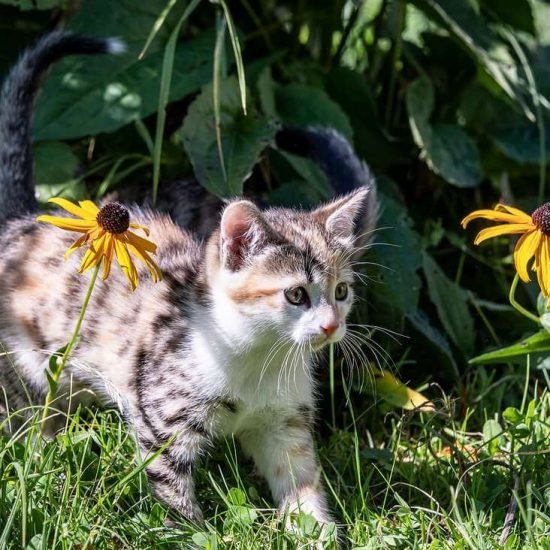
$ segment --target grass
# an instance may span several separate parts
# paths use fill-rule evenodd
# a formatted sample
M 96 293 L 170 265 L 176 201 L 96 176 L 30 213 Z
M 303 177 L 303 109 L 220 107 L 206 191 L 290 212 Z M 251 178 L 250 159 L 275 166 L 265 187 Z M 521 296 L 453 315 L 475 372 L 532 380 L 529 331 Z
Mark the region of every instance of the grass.
M 353 391 L 349 402 L 336 394 L 336 426 L 332 427 L 329 389 L 323 399 L 323 419 L 318 423 L 318 441 L 325 480 L 339 527 L 339 536 L 345 548 L 472 548 L 550 548 L 550 394 L 540 378 L 517 366 L 477 368 L 465 378 L 465 394 L 459 402 L 435 387 L 427 392 L 439 396 L 435 413 L 404 413 L 387 409 L 369 395 Z M 325 547 L 331 548 L 330 540 L 307 515 L 294 518 L 294 532 L 283 531 L 264 482 L 254 475 L 252 466 L 243 461 L 233 440 L 222 441 L 197 471 L 198 490 L 208 523 L 203 530 L 184 524 L 180 530 L 163 525 L 168 511 L 151 496 L 131 433 L 115 411 L 81 410 L 66 420 L 65 429 L 50 441 L 39 437 L 40 406 L 21 429 L 0 439 L 0 548 L 165 548 L 195 546 L 201 548 L 311 548 L 325 536 Z

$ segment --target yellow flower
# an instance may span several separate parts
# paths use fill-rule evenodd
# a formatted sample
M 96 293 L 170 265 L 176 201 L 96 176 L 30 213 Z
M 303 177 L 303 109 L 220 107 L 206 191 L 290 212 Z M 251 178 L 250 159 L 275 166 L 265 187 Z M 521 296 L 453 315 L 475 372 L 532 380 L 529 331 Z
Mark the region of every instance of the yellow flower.
M 103 271 L 102 278 L 106 280 L 110 273 L 113 256 L 115 256 L 123 271 L 130 282 L 132 290 L 136 289 L 138 282 L 138 273 L 130 254 L 130 252 L 147 266 L 155 283 L 163 278 L 159 268 L 149 255 L 156 252 L 156 244 L 128 230 L 129 228 L 142 229 L 148 237 L 149 233 L 147 228 L 135 223 L 130 223 L 130 216 L 128 210 L 120 204 L 115 202 L 107 204 L 100 209 L 90 200 L 80 201 L 77 205 L 65 199 L 59 198 L 53 198 L 48 200 L 81 219 L 43 215 L 37 217 L 37 221 L 49 223 L 66 230 L 84 233 L 71 246 L 65 253 L 65 259 L 77 249 L 83 246 L 89 246 L 82 260 L 79 271 L 82 273 L 98 265 L 103 261 Z
M 546 203 L 537 209 L 530 215 L 518 209 L 498 203 L 492 211 L 487 209 L 474 211 L 463 219 L 461 223 L 464 228 L 472 220 L 480 218 L 498 222 L 504 222 L 504 224 L 484 229 L 478 233 L 474 242 L 477 245 L 487 239 L 507 234 L 522 234 L 516 245 L 513 256 L 516 270 L 520 278 L 525 282 L 530 281 L 528 269 L 533 259 L 532 270 L 536 272 L 538 281 L 543 294 L 550 299 L 550 203 Z

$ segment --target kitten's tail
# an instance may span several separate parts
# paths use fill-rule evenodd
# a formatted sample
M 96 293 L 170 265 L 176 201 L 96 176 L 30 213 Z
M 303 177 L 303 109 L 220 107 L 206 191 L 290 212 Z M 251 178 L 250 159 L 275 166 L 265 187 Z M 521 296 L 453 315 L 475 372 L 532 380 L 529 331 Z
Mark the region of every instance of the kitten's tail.
M 25 51 L 7 75 L 0 92 L 0 225 L 9 219 L 36 210 L 36 202 L 33 179 L 32 138 L 32 118 L 33 106 L 43 75 L 52 64 L 66 56 L 80 54 L 87 55 L 111 53 L 122 53 L 126 48 L 119 39 L 84 37 L 60 30 L 56 30 L 40 38 L 36 44 Z

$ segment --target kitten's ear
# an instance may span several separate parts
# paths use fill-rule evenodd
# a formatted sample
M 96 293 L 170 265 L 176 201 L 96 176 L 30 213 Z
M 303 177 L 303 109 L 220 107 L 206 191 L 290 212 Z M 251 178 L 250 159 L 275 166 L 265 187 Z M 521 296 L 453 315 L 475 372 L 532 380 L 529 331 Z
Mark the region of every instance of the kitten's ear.
M 375 187 L 370 186 L 361 188 L 316 210 L 312 214 L 317 220 L 324 224 L 327 231 L 332 237 L 348 246 L 360 247 L 371 239 L 373 230 L 376 225 L 378 211 Z
M 259 252 L 264 245 L 274 237 L 273 231 L 269 226 L 257 206 L 249 201 L 242 200 L 229 204 L 224 211 L 221 220 L 221 252 L 222 262 L 225 267 L 233 271 L 240 270 L 248 257 Z

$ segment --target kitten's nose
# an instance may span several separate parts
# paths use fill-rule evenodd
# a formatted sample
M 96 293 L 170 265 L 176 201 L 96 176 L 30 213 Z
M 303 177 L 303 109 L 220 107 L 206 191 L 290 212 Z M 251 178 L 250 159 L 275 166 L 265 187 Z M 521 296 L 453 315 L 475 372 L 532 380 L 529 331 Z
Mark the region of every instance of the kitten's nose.
M 338 323 L 330 322 L 332 323 L 327 323 L 323 325 L 320 327 L 323 333 L 327 336 L 331 336 L 339 328 L 339 324 Z

